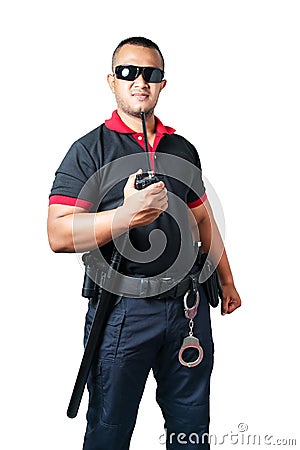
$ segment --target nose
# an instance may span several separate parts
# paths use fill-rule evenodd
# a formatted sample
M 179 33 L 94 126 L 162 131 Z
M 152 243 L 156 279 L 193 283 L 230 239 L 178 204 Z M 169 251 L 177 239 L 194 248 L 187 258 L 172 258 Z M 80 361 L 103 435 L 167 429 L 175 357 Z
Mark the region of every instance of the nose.
M 140 73 L 140 74 L 134 81 L 134 85 L 137 86 L 148 86 L 148 84 L 144 79 L 142 73 Z

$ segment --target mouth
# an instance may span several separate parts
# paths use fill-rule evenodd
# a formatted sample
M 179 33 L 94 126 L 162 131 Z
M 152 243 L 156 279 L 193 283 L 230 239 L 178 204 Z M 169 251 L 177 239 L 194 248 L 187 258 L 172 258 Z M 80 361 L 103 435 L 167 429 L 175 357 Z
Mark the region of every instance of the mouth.
M 131 95 L 137 99 L 137 100 L 142 101 L 146 100 L 149 96 L 148 94 L 141 92 L 136 92 L 138 93 L 134 93 Z

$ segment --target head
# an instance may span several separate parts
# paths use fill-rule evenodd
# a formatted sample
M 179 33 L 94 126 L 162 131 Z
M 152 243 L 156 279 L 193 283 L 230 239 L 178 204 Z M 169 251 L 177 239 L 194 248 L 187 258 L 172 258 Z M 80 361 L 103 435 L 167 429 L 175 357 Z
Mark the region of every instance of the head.
M 115 71 L 117 66 L 128 66 L 149 67 L 164 70 L 164 60 L 161 52 L 158 46 L 150 40 L 142 37 L 133 37 L 124 40 L 117 46 L 113 54 L 112 63 L 112 68 L 113 74 L 108 75 L 108 82 L 117 102 L 118 110 L 121 116 L 125 114 L 132 117 L 139 117 L 141 112 L 145 111 L 148 117 L 152 116 L 161 91 L 166 86 L 166 80 L 162 79 L 159 83 L 145 80 L 142 72 L 138 74 L 137 78 L 131 81 L 119 78 Z

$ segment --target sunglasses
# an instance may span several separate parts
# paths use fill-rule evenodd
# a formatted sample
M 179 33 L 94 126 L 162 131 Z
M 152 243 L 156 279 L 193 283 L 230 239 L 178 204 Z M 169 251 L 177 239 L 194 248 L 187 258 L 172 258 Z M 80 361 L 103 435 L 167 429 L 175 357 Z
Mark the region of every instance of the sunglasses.
M 164 71 L 158 68 L 152 67 L 142 67 L 131 65 L 120 65 L 115 67 L 115 72 L 116 78 L 123 80 L 129 81 L 133 81 L 138 78 L 141 73 L 146 83 L 160 83 L 163 79 L 164 75 Z

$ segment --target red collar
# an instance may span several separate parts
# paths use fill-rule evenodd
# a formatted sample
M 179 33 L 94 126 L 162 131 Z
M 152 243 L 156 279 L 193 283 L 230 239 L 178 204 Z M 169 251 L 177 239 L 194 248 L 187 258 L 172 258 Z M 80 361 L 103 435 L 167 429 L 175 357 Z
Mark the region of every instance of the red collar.
M 136 134 L 136 132 L 128 127 L 122 120 L 117 112 L 117 110 L 114 110 L 111 118 L 105 121 L 105 123 L 106 127 L 113 131 L 120 132 L 118 133 L 132 134 Z M 162 123 L 157 117 L 155 117 L 156 123 L 156 135 L 173 134 L 175 131 L 175 129 L 164 125 Z

